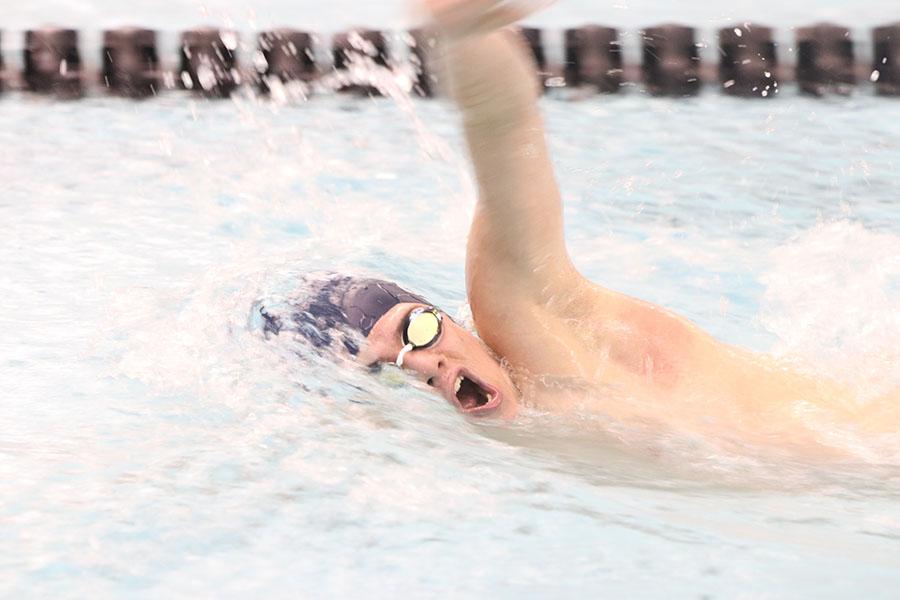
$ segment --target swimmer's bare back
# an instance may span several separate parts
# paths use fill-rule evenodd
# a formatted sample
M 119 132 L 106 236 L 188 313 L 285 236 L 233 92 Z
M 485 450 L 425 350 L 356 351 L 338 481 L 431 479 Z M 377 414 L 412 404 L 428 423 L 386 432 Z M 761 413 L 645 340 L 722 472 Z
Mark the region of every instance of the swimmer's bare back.
M 517 32 L 502 28 L 532 12 L 542 2 L 501 2 L 497 0 L 421 0 L 443 40 L 441 62 L 450 93 L 460 111 L 479 192 L 466 254 L 466 280 L 473 319 L 481 339 L 499 356 L 509 361 L 514 374 L 528 374 L 529 383 L 571 379 L 586 381 L 612 391 L 596 408 L 617 416 L 648 417 L 670 425 L 697 428 L 726 426 L 740 429 L 746 436 L 783 437 L 796 442 L 813 441 L 807 422 L 796 419 L 800 407 L 811 407 L 842 419 L 857 417 L 844 401 L 849 396 L 838 385 L 802 375 L 775 362 L 771 357 L 750 353 L 719 342 L 686 319 L 656 305 L 603 288 L 585 279 L 574 267 L 565 248 L 561 200 L 547 148 L 537 102 L 540 90 L 531 56 Z M 566 402 L 545 389 L 546 404 L 566 409 Z

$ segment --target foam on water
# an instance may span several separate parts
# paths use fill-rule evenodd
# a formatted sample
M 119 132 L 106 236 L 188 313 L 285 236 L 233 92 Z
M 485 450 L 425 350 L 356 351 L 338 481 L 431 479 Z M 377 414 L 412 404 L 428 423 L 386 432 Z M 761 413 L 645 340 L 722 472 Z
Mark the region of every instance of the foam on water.
M 802 356 L 836 376 L 848 380 L 877 384 L 875 394 L 879 388 L 889 390 L 900 383 L 897 341 L 900 335 L 900 237 L 891 232 L 870 229 L 857 222 L 842 220 L 817 225 L 796 235 L 787 243 L 772 251 L 773 270 L 760 278 L 766 287 L 762 323 L 780 338 L 773 351 L 784 356 Z

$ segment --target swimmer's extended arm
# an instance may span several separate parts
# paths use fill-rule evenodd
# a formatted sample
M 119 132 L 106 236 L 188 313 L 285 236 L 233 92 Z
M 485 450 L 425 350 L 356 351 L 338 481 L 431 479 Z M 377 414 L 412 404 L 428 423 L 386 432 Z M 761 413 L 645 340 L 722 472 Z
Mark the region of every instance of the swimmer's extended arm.
M 520 35 L 510 30 L 492 30 L 524 15 L 535 8 L 518 3 L 501 4 L 496 0 L 427 0 L 426 4 L 445 33 L 443 68 L 450 92 L 462 115 L 465 134 L 479 189 L 479 199 L 469 238 L 467 253 L 467 278 L 472 305 L 487 298 L 525 299 L 543 302 L 543 296 L 569 286 L 577 275 L 565 250 L 560 196 L 544 138 L 543 126 L 537 105 L 539 85 L 533 60 Z

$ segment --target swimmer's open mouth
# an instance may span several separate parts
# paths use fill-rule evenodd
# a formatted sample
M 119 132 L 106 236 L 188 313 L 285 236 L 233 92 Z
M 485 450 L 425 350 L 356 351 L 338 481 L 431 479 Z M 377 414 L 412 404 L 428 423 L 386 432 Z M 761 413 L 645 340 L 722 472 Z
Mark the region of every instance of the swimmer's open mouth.
M 498 407 L 502 400 L 499 391 L 492 387 L 482 383 L 466 372 L 459 372 L 455 378 L 454 389 L 454 399 L 462 411 L 468 414 L 484 414 L 492 411 Z

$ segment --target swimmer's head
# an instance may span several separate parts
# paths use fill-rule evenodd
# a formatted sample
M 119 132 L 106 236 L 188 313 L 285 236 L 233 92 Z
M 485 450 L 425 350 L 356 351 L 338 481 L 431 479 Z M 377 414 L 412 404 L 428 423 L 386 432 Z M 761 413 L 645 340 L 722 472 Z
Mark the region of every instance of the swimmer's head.
M 434 306 L 421 302 L 401 302 L 392 307 L 375 323 L 367 337 L 367 344 L 362 348 L 359 358 L 365 364 L 378 362 L 397 365 L 431 387 L 463 412 L 470 415 L 511 418 L 518 413 L 518 393 L 507 372 L 476 337 Z
M 287 313 L 259 308 L 266 333 L 279 334 L 283 329 L 298 333 L 322 353 L 349 353 L 366 366 L 381 363 L 401 366 L 405 371 L 416 376 L 465 413 L 480 416 L 514 417 L 518 410 L 518 395 L 506 371 L 471 332 L 455 323 L 449 316 L 435 308 L 422 297 L 386 280 L 328 274 L 323 277 L 309 278 L 300 298 L 293 300 Z

